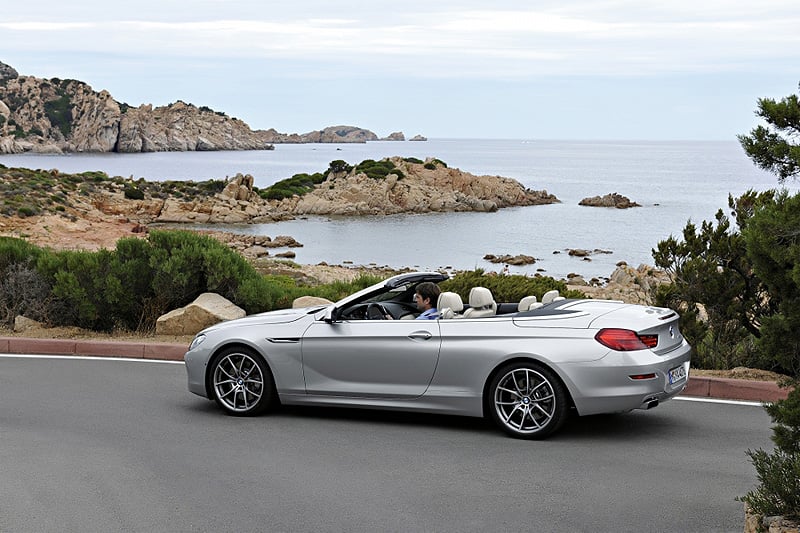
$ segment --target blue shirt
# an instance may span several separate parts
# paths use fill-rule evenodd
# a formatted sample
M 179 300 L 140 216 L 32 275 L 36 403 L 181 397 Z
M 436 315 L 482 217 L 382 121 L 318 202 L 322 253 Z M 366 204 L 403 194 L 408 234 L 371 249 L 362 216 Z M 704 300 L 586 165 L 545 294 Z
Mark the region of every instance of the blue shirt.
M 438 312 L 436 308 L 432 308 L 425 311 L 416 317 L 416 320 L 434 320 L 438 319 Z

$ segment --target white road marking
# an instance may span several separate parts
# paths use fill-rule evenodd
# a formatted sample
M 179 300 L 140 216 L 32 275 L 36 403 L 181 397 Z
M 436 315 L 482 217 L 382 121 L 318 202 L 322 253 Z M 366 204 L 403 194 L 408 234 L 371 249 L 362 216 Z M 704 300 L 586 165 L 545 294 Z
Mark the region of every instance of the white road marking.
M 707 397 L 696 397 L 678 396 L 672 399 L 677 400 L 710 403 L 719 403 L 732 405 L 755 406 L 761 407 L 763 404 L 762 402 L 735 400 L 720 399 Z
M 142 362 L 166 364 L 178 364 L 183 365 L 185 361 L 179 361 L 152 359 L 116 357 L 92 356 L 68 355 L 52 355 L 30 354 L 5 354 L 0 354 L 0 358 L 12 358 L 35 359 L 59 359 L 82 360 L 99 360 L 114 361 L 137 362 Z

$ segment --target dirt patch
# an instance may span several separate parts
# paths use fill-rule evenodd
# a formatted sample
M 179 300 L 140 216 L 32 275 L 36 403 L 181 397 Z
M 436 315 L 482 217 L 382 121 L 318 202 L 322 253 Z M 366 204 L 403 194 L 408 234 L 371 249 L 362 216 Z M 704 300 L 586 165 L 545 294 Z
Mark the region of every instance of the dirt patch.
M 734 379 L 742 379 L 754 381 L 769 381 L 780 382 L 788 378 L 788 376 L 769 371 L 742 367 L 738 367 L 730 370 L 717 370 L 691 369 L 690 375 L 698 377 L 718 377 Z
M 147 335 L 130 332 L 115 332 L 107 333 L 90 331 L 75 327 L 34 327 L 21 332 L 16 332 L 7 328 L 0 328 L 0 337 L 40 338 L 47 339 L 68 339 L 125 342 L 158 343 L 168 343 L 189 345 L 193 339 L 192 335 L 185 336 L 163 335 Z

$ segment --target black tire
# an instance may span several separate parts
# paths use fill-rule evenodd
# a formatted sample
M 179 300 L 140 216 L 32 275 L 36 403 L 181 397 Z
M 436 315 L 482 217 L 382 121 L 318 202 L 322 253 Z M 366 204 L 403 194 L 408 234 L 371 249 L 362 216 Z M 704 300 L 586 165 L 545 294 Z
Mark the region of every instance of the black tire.
M 488 409 L 493 420 L 504 432 L 513 437 L 523 439 L 543 439 L 554 433 L 563 425 L 569 412 L 568 395 L 563 385 L 554 372 L 542 365 L 531 362 L 519 362 L 508 364 L 500 369 L 491 381 L 488 391 Z
M 228 414 L 236 416 L 253 416 L 264 412 L 273 405 L 275 396 L 275 388 L 271 372 L 261 356 L 247 349 L 236 347 L 224 350 L 216 356 L 210 366 L 209 383 L 213 399 Z

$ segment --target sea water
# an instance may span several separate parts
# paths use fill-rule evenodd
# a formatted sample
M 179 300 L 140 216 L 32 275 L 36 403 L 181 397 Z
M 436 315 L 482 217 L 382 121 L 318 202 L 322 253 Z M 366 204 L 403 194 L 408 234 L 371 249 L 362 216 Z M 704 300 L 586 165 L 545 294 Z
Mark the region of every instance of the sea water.
M 530 255 L 538 260 L 532 266 L 510 267 L 509 272 L 531 274 L 538 272 L 560 278 L 576 272 L 588 278 L 609 276 L 621 260 L 631 265 L 654 264 L 652 253 L 658 242 L 672 235 L 679 236 L 688 221 L 712 220 L 718 208 L 727 211 L 728 194 L 737 196 L 749 189 L 762 190 L 780 187 L 775 176 L 755 168 L 736 141 L 677 141 L 673 142 L 434 139 L 426 141 L 382 141 L 359 144 L 316 144 L 276 145 L 273 151 L 173 152 L 134 154 L 0 155 L 1 165 L 60 170 L 64 172 L 103 171 L 110 175 L 155 180 L 203 180 L 251 173 L 257 187 L 264 187 L 295 174 L 325 171 L 331 161 L 341 159 L 351 164 L 391 156 L 441 159 L 450 167 L 473 173 L 511 177 L 534 190 L 547 190 L 562 202 L 552 205 L 502 209 L 492 213 L 443 213 L 350 217 L 312 217 L 266 224 L 214 226 L 219 229 L 269 236 L 290 235 L 305 246 L 295 249 L 297 262 L 403 267 L 501 270 L 505 267 L 484 261 L 484 255 Z M 643 206 L 624 210 L 579 206 L 580 199 L 617 192 Z M 569 256 L 569 249 L 601 250 L 585 259 Z M 798 185 L 792 181 L 786 185 L 795 192 Z

